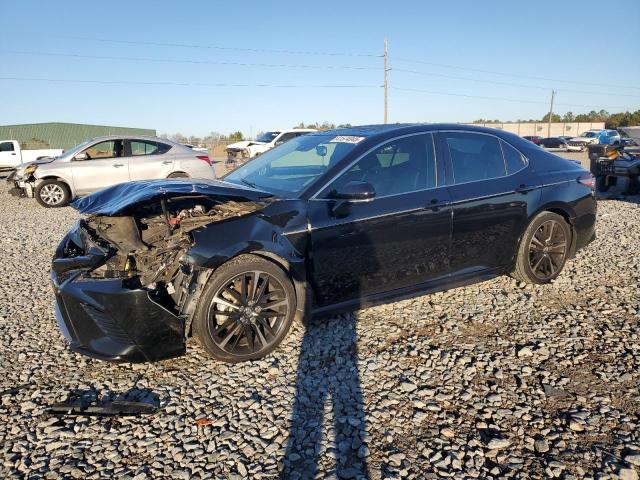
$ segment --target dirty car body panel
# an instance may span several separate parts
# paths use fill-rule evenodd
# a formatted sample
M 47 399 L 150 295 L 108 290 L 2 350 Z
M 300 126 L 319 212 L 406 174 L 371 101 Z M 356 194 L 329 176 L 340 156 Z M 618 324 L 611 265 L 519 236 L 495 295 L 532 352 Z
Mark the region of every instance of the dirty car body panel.
M 596 205 L 592 189 L 579 181 L 588 172 L 514 135 L 492 129 L 455 125 L 415 125 L 364 126 L 306 135 L 276 148 L 229 174 L 222 181 L 177 179 L 132 182 L 110 187 L 72 203 L 85 217 L 67 234 L 56 251 L 51 274 L 59 326 L 74 351 L 108 361 L 154 361 L 184 355 L 194 313 L 206 284 L 224 264 L 241 255 L 251 254 L 273 262 L 285 271 L 295 287 L 297 317 L 355 309 L 487 279 L 512 271 L 520 240 L 530 221 L 543 210 L 561 214 L 572 227 L 571 255 L 594 239 Z M 481 181 L 456 180 L 456 162 L 483 156 L 455 138 L 447 143 L 447 132 L 480 134 L 506 144 L 521 156 L 517 171 Z M 361 201 L 336 197 L 334 193 L 344 178 L 355 179 L 356 186 L 376 184 L 376 196 Z M 303 165 L 290 159 L 312 159 Z

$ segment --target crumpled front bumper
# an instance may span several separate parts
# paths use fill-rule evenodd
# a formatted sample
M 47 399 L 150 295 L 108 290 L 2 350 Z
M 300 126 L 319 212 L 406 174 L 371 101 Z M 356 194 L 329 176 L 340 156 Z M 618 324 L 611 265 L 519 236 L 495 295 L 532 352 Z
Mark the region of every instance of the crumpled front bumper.
M 152 300 L 149 291 L 141 288 L 129 288 L 123 278 L 104 279 L 88 277 L 87 272 L 101 264 L 107 257 L 97 248 L 86 248 L 84 256 L 64 257 L 65 246 L 72 237 L 77 246 L 80 235 L 77 229 L 69 233 L 57 249 L 52 265 L 51 278 L 56 300 L 56 315 L 59 327 L 73 351 L 102 360 L 121 362 L 134 362 L 155 361 L 183 355 L 185 351 L 184 320 Z

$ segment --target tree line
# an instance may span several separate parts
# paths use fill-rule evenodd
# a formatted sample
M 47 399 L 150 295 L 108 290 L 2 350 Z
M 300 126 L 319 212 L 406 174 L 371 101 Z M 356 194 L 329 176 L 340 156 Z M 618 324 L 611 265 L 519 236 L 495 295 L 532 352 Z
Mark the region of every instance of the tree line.
M 633 112 L 625 111 L 627 112 L 610 113 L 603 109 L 599 111 L 593 110 L 587 113 L 575 114 L 569 111 L 562 115 L 556 114 L 552 114 L 551 119 L 552 122 L 604 122 L 607 129 L 616 129 L 620 127 L 633 126 L 640 125 L 640 109 Z M 526 120 L 519 119 L 515 122 L 502 122 L 499 120 L 490 120 L 478 119 L 472 123 L 524 123 L 545 122 L 549 122 L 549 112 L 539 120 L 532 119 Z

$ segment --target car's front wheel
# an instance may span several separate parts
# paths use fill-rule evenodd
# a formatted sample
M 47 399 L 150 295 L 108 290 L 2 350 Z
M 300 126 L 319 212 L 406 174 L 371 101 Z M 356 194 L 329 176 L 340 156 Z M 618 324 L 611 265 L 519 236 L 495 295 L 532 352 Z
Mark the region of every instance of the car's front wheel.
M 279 345 L 286 335 L 293 320 L 296 308 L 295 290 L 291 281 L 287 275 L 280 267 L 269 261 L 254 255 L 241 255 L 218 268 L 211 277 L 198 303 L 193 324 L 194 333 L 201 344 L 210 355 L 219 360 L 232 363 L 261 358 L 269 354 Z
M 66 206 L 69 202 L 71 196 L 69 188 L 66 184 L 60 181 L 52 179 L 47 179 L 38 184 L 35 189 L 34 194 L 37 202 L 41 205 L 48 208 L 61 207 Z
M 537 215 L 529 225 L 521 239 L 512 276 L 518 280 L 533 284 L 542 284 L 550 282 L 560 274 L 568 257 L 572 238 L 571 228 L 562 216 L 546 211 Z

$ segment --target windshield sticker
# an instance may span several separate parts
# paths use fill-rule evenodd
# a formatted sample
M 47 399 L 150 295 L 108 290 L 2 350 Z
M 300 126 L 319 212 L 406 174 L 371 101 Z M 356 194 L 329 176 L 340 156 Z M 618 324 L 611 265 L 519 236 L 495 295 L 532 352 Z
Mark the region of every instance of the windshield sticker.
M 344 143 L 357 144 L 362 141 L 366 137 L 352 136 L 337 136 L 330 140 L 330 143 Z

